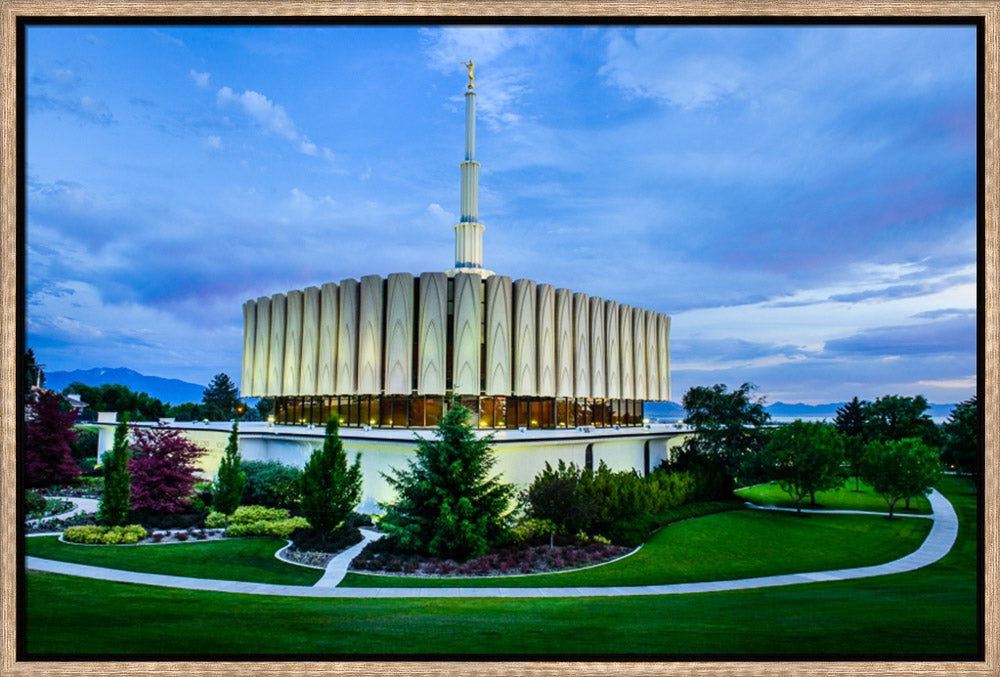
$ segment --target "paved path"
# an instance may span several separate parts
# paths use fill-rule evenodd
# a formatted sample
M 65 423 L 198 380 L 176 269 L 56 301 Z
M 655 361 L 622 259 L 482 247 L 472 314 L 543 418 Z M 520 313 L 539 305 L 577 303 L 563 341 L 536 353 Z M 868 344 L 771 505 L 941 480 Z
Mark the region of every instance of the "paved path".
M 366 529 L 359 529 L 364 539 L 350 548 L 338 554 L 328 562 L 324 576 L 313 586 L 323 588 L 336 588 L 345 576 L 350 563 L 364 548 L 368 543 L 381 538 L 383 534 Z
M 885 564 L 850 569 L 770 576 L 725 581 L 624 587 L 487 588 L 341 588 L 318 584 L 312 587 L 201 579 L 133 572 L 26 557 L 26 568 L 34 570 L 115 581 L 208 591 L 307 597 L 348 598 L 451 598 L 470 597 L 487 598 L 602 597 L 640 595 L 664 595 L 737 590 L 863 578 L 900 573 L 921 568 L 939 560 L 951 549 L 957 536 L 958 520 L 953 507 L 945 497 L 935 490 L 929 495 L 934 521 L 929 534 L 918 549 L 907 556 Z M 336 574 L 330 573 L 331 581 Z
M 79 513 L 96 513 L 98 509 L 98 499 L 61 496 L 45 496 L 49 499 L 55 499 L 69 501 L 74 504 L 74 508 L 66 512 L 46 517 L 29 520 L 24 520 L 28 524 L 33 524 L 42 521 L 57 519 L 65 519 Z

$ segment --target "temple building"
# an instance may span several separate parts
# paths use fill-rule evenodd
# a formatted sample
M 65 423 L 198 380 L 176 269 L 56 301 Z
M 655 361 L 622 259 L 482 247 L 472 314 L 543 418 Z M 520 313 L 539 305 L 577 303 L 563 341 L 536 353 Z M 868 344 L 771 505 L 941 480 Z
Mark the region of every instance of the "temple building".
M 644 402 L 670 399 L 670 316 L 524 278 L 515 280 L 484 268 L 484 225 L 478 221 L 478 163 L 475 156 L 475 91 L 471 77 L 465 95 L 465 156 L 461 166 L 461 218 L 455 228 L 455 266 L 448 271 L 365 276 L 280 293 L 245 302 L 241 396 L 275 398 L 273 421 L 239 423 L 239 450 L 245 460 L 275 461 L 301 468 L 323 441 L 323 426 L 332 414 L 341 419 L 340 436 L 350 457 L 360 452 L 364 492 L 358 511 L 375 514 L 396 495 L 383 476 L 407 467 L 419 437 L 428 437 L 453 398 L 474 412 L 480 435 L 492 435 L 496 474 L 522 488 L 546 466 L 562 460 L 584 467 L 650 472 L 680 444 L 689 431 L 679 425 L 645 421 Z M 206 480 L 215 475 L 233 423 L 162 421 L 133 424 L 137 428 L 168 424 L 208 451 L 199 463 Z M 99 453 L 112 448 L 116 413 L 98 414 Z
M 347 427 L 426 428 L 435 426 L 453 397 L 476 414 L 480 429 L 534 429 L 634 427 L 643 425 L 643 402 L 670 399 L 669 315 L 526 279 L 515 280 L 484 268 L 484 225 L 478 221 L 478 163 L 475 156 L 475 96 L 471 60 L 465 99 L 465 155 L 461 167 L 461 218 L 455 229 L 455 264 L 449 271 L 364 276 L 248 300 L 243 306 L 244 330 L 241 396 L 275 398 L 274 423 L 290 425 L 322 424 L 333 414 Z

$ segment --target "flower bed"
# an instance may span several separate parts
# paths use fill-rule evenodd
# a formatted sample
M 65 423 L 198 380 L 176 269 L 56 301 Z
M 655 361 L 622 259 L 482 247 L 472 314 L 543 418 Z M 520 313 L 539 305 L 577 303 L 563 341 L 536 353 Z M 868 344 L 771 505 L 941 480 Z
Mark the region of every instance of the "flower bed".
M 69 527 L 76 526 L 96 524 L 95 515 L 86 513 L 79 513 L 70 517 L 62 519 L 45 519 L 35 523 L 25 525 L 25 534 L 60 532 Z
M 319 568 L 325 568 L 331 559 L 335 557 L 335 553 L 300 550 L 290 547 L 280 552 L 280 558 L 297 564 Z
M 379 552 L 368 548 L 352 560 L 350 570 L 368 573 L 407 574 L 429 576 L 491 576 L 542 573 L 574 569 L 604 563 L 620 557 L 630 552 L 630 548 L 597 542 L 550 546 L 545 545 L 503 549 L 463 563 L 458 563 L 452 560 Z
M 46 499 L 44 508 L 39 511 L 33 511 L 26 514 L 24 518 L 32 520 L 49 517 L 70 511 L 74 509 L 74 504 L 70 501 L 59 499 Z

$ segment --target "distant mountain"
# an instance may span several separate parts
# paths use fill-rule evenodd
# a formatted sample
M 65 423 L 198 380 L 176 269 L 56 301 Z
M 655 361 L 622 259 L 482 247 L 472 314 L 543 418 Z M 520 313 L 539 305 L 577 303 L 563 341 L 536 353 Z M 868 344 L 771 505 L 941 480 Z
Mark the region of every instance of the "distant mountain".
M 126 386 L 134 391 L 143 392 L 166 403 L 174 405 L 190 402 L 201 402 L 205 386 L 179 380 L 144 375 L 127 368 L 110 368 L 105 367 L 85 370 L 61 371 L 45 372 L 45 386 L 50 389 L 61 391 L 72 382 L 80 382 L 89 386 L 98 386 L 106 384 L 118 384 Z
M 778 401 L 765 406 L 775 423 L 801 418 L 805 420 L 817 420 L 826 419 L 832 422 L 836 415 L 836 410 L 843 406 L 843 402 L 812 405 L 800 403 L 786 403 Z M 672 402 L 652 402 L 644 404 L 644 417 L 665 419 L 669 421 L 682 420 L 686 412 L 680 404 Z M 935 422 L 940 423 L 947 419 L 956 404 L 930 404 L 929 414 Z

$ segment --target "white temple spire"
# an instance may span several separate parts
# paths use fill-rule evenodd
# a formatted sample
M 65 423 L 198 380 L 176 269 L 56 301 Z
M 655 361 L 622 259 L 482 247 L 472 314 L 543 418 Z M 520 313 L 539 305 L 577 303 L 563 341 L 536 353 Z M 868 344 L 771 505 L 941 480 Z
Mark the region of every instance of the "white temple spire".
M 475 112 L 476 94 L 474 90 L 473 61 L 466 63 L 469 73 L 469 84 L 465 94 L 465 158 L 461 165 L 461 213 L 460 222 L 455 227 L 455 268 L 449 271 L 449 276 L 459 272 L 478 273 L 484 278 L 494 273 L 483 268 L 483 232 L 486 227 L 478 222 L 478 185 L 479 163 L 475 161 Z

